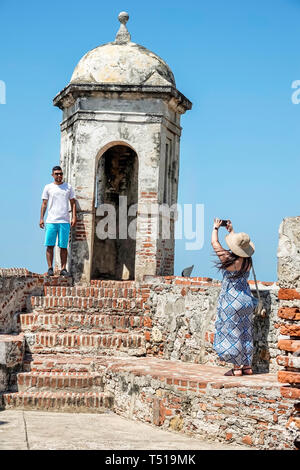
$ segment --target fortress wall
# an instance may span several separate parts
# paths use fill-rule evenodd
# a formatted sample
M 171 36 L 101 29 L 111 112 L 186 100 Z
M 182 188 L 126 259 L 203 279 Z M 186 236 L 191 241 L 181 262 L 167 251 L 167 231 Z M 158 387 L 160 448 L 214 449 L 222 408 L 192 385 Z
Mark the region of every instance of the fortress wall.
M 50 280 L 39 274 L 33 273 L 24 268 L 14 268 L 6 269 L 0 268 L 0 392 L 14 387 L 16 379 L 16 374 L 22 369 L 22 365 L 25 349 L 24 334 L 20 333 L 19 316 L 20 312 L 24 312 L 31 309 L 30 297 L 33 295 L 42 295 L 44 291 L 44 287 Z M 57 278 L 51 280 L 52 284 L 65 282 L 69 281 L 61 281 Z
M 0 333 L 4 333 L 8 334 L 17 332 L 17 313 L 26 310 L 26 300 L 29 294 L 39 295 L 42 291 L 44 283 L 44 276 L 31 272 L 24 268 L 11 268 L 9 269 L 0 269 Z
M 158 356 L 163 358 L 214 365 L 228 365 L 220 361 L 213 349 L 214 329 L 217 302 L 221 285 L 220 281 L 207 278 L 188 278 L 172 276 L 157 277 L 146 276 L 142 289 L 144 293 L 145 302 L 144 306 L 146 319 L 145 331 L 147 354 Z M 254 315 L 253 320 L 254 349 L 253 364 L 255 372 L 262 372 L 275 371 L 279 369 L 276 359 L 280 352 L 277 345 L 279 324 L 277 316 L 278 302 L 278 287 L 276 283 L 258 282 L 260 293 L 267 311 L 265 318 Z M 250 281 L 252 293 L 256 297 L 256 291 L 254 281 Z
M 281 367 L 278 373 L 278 381 L 282 384 L 281 391 L 282 396 L 294 400 L 294 412 L 286 426 L 299 433 L 300 427 L 300 217 L 286 217 L 282 222 L 279 229 L 278 262 L 278 282 L 279 286 L 278 297 L 278 323 L 280 323 L 280 335 L 278 345 L 281 353 L 277 360 Z

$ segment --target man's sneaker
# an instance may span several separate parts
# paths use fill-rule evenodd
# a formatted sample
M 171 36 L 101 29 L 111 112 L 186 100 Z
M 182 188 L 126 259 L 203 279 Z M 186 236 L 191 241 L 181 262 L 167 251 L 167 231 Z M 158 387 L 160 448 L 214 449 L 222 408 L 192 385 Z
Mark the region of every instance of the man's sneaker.
M 62 269 L 60 273 L 61 276 L 69 277 L 70 275 L 67 271 L 66 269 Z
M 54 276 L 54 272 L 52 267 L 51 266 L 48 270 L 48 274 L 47 272 L 48 276 Z

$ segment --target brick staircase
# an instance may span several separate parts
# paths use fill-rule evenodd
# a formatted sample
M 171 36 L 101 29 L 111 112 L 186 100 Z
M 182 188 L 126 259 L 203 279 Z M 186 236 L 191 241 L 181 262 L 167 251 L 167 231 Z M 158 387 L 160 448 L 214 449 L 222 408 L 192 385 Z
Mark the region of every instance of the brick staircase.
M 93 411 L 100 412 L 113 407 L 113 394 L 104 391 L 103 367 L 96 370 L 95 361 L 98 357 L 110 355 L 125 356 L 141 356 L 146 354 L 144 332 L 143 300 L 139 289 L 137 289 L 134 281 L 92 281 L 90 287 L 74 286 L 61 286 L 45 285 L 44 296 L 31 296 L 32 311 L 20 314 L 20 329 L 25 338 L 26 350 L 22 372 L 17 374 L 15 389 L 2 395 L 2 401 L 5 408 L 39 409 L 60 411 Z
M 148 283 L 138 284 L 133 281 L 92 281 L 89 287 L 66 285 L 66 279 L 59 286 L 60 278 L 53 278 L 44 286 L 43 295 L 31 296 L 31 308 L 19 315 L 19 335 L 0 335 L 0 352 L 6 351 L 7 357 L 6 363 L 10 365 L 9 350 L 17 360 L 11 363 L 11 379 L 8 387 L 0 395 L 0 409 L 15 409 L 98 413 L 112 411 L 127 418 L 145 422 L 170 430 L 210 439 L 249 445 L 262 449 L 278 448 L 285 449 L 292 447 L 295 431 L 285 428 L 293 409 L 293 402 L 281 395 L 276 373 L 237 377 L 224 377 L 224 367 L 163 359 L 154 356 L 151 347 L 152 318 L 147 298 L 152 299 Z M 13 364 L 20 364 L 23 356 L 24 342 L 26 347 L 21 369 Z

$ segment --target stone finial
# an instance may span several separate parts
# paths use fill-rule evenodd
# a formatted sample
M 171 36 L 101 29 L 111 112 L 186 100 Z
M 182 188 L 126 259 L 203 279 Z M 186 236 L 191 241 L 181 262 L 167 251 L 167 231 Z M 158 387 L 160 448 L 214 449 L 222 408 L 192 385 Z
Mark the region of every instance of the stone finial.
M 127 29 L 126 24 L 129 20 L 129 16 L 127 12 L 120 12 L 118 16 L 118 18 L 121 24 L 116 36 L 115 41 L 116 44 L 125 44 L 129 42 L 130 42 L 131 38 L 130 34 Z

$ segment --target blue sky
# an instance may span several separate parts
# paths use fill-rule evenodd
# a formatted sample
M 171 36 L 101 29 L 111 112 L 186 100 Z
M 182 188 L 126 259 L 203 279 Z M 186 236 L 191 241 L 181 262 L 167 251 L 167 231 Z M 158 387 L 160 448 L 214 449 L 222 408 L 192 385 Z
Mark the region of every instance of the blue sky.
M 276 281 L 278 233 L 280 223 L 284 217 L 299 215 L 300 131 L 300 106 L 292 103 L 292 82 L 300 79 L 300 0 L 258 0 L 162 1 L 152 0 L 151 4 L 134 0 L 113 2 L 66 0 L 14 2 L 0 0 L 0 80 L 6 83 L 6 104 L 0 104 L 0 156 L 1 166 L 0 205 L 2 225 L 0 267 L 25 267 L 36 272 L 45 272 L 46 266 L 43 243 L 44 232 L 38 227 L 42 187 L 51 180 L 51 167 L 59 162 L 61 111 L 52 105 L 52 98 L 69 83 L 75 65 L 87 51 L 101 44 L 114 40 L 119 24 L 116 17 L 120 11 L 128 11 L 130 15 L 128 27 L 133 40 L 160 55 L 172 69 L 178 89 L 193 102 L 193 109 L 182 117 L 183 130 L 181 144 L 180 177 L 178 202 L 182 204 L 204 204 L 204 247 L 198 251 L 185 251 L 185 240 L 176 241 L 175 275 L 184 267 L 195 264 L 193 275 L 220 277 L 213 264 L 210 236 L 213 217 L 231 218 L 236 231 L 248 231 L 256 246 L 254 258 L 257 278 L 267 281 Z M 225 231 L 220 234 L 222 242 Z

